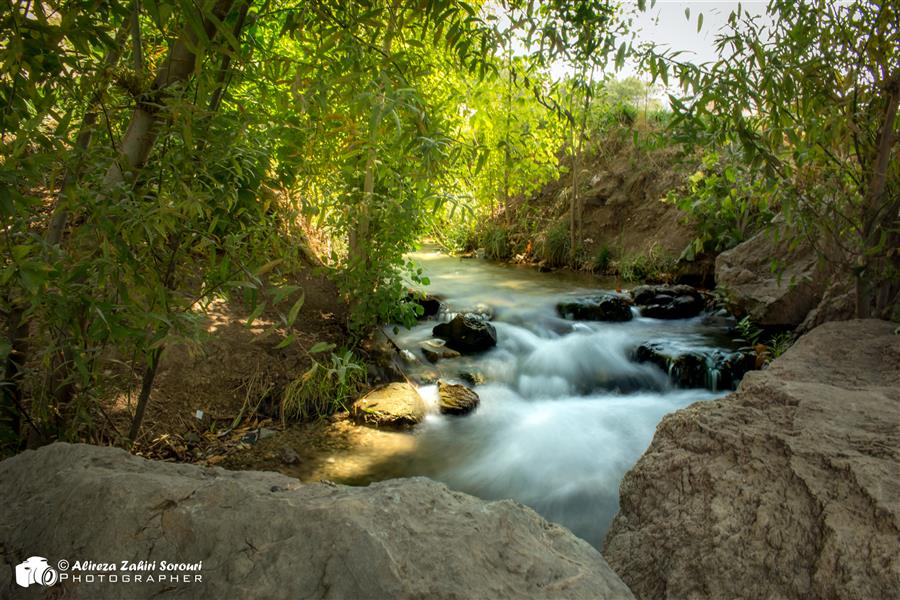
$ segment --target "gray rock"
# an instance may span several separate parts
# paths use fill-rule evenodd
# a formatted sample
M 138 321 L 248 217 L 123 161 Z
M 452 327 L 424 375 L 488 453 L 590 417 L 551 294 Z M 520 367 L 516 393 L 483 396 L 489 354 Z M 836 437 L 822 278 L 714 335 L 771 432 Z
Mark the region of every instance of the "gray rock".
M 637 362 L 654 364 L 667 374 L 672 384 L 682 388 L 706 388 L 714 391 L 735 389 L 744 374 L 755 368 L 757 357 L 756 352 L 742 351 L 729 352 L 716 349 L 708 349 L 682 350 L 665 343 L 655 342 L 647 342 L 637 347 L 634 353 L 634 358 Z
M 476 392 L 463 385 L 456 384 L 452 384 L 442 381 L 438 381 L 439 407 L 440 412 L 444 414 L 459 415 L 467 414 L 476 408 L 480 402 L 480 399 Z
M 856 293 L 854 280 L 847 278 L 838 278 L 826 289 L 819 304 L 809 312 L 804 320 L 797 329 L 795 333 L 799 335 L 808 332 L 826 322 L 848 320 L 854 318 L 856 314 Z
M 425 404 L 415 388 L 408 383 L 395 382 L 372 390 L 351 405 L 350 414 L 357 422 L 386 427 L 408 427 L 419 423 L 424 418 L 426 410 Z
M 460 357 L 460 353 L 446 346 L 444 340 L 429 340 L 422 343 L 421 347 L 423 354 L 430 363 L 435 363 L 442 359 L 448 359 Z
M 474 314 L 461 314 L 456 316 L 449 322 L 439 324 L 433 328 L 433 335 L 446 341 L 446 346 L 464 354 L 483 352 L 495 346 L 497 342 L 497 336 L 495 328 L 483 318 Z
M 677 285 L 673 286 L 665 285 L 646 285 L 634 288 L 631 292 L 634 303 L 641 307 L 641 315 L 646 317 L 660 319 L 682 319 L 697 316 L 704 309 L 705 304 L 701 295 L 695 288 L 685 285 Z
M 280 460 L 285 464 L 289 465 L 293 465 L 299 463 L 300 459 L 298 453 L 292 448 L 288 446 L 282 446 L 278 453 Z
M 633 319 L 629 302 L 626 298 L 614 293 L 605 293 L 587 297 L 559 302 L 556 306 L 557 313 L 564 318 L 574 320 L 605 321 L 621 322 Z
M 620 509 L 605 540 L 604 556 L 639 598 L 776 598 L 780 599 L 895 598 L 900 587 L 900 559 L 897 542 L 900 529 L 900 339 L 891 323 L 875 319 L 827 323 L 802 337 L 766 370 L 747 373 L 737 392 L 717 401 L 700 402 L 667 416 L 658 427 L 651 446 L 620 484 Z
M 796 327 L 819 302 L 824 290 L 824 278 L 819 270 L 816 252 L 808 245 L 802 244 L 792 249 L 787 241 L 774 242 L 771 232 L 764 231 L 733 248 L 720 254 L 716 260 L 716 285 L 725 292 L 728 298 L 729 307 L 739 316 L 747 315 L 757 324 L 764 327 Z M 772 266 L 775 261 L 784 268 L 780 273 L 772 271 Z
M 627 599 L 634 598 L 596 550 L 564 529 L 546 522 L 531 510 L 511 501 L 485 502 L 423 478 L 385 481 L 365 488 L 303 483 L 275 473 L 243 472 L 143 460 L 118 449 L 56 443 L 36 451 L 28 451 L 0 463 L 0 552 L 0 595 L 6 599 L 43 597 L 40 590 L 20 588 L 12 581 L 13 567 L 31 556 L 45 557 L 51 566 L 66 558 L 72 576 L 74 561 L 173 561 L 200 564 L 200 583 L 74 583 L 70 579 L 44 591 L 59 597 L 79 599 L 219 598 L 468 599 Z

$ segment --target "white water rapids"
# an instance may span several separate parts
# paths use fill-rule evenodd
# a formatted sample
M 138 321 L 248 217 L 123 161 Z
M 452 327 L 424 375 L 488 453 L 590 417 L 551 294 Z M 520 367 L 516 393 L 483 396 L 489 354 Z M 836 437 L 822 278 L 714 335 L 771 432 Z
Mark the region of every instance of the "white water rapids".
M 562 299 L 593 293 L 611 283 L 571 274 L 541 274 L 532 269 L 501 266 L 477 260 L 462 260 L 427 251 L 412 255 L 432 281 L 427 292 L 439 295 L 452 313 L 486 305 L 492 309 L 499 344 L 486 353 L 427 364 L 418 349 L 438 321 L 424 321 L 411 330 L 387 331 L 401 347 L 415 352 L 423 364 L 410 370 L 438 370 L 444 379 L 459 380 L 462 373 L 483 374 L 484 383 L 475 387 L 482 401 L 475 413 L 460 417 L 438 415 L 436 385 L 424 385 L 419 391 L 435 409 L 415 431 L 415 452 L 388 459 L 364 479 L 368 481 L 398 476 L 424 475 L 445 483 L 452 488 L 487 499 L 510 498 L 519 501 L 599 547 L 618 506 L 618 486 L 624 474 L 647 448 L 658 423 L 665 414 L 694 402 L 723 395 L 700 389 L 682 390 L 671 386 L 665 373 L 655 366 L 633 362 L 631 352 L 643 341 L 661 341 L 689 349 L 710 349 L 729 344 L 723 326 L 705 325 L 703 317 L 674 321 L 639 318 L 623 323 L 565 321 L 556 315 L 555 304 Z

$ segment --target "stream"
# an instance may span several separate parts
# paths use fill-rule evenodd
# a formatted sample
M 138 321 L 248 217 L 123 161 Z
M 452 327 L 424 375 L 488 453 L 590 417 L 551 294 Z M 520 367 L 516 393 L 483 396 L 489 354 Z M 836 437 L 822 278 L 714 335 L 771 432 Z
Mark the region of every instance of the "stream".
M 449 487 L 489 500 L 511 498 L 531 507 L 547 519 L 563 525 L 598 548 L 618 508 L 618 486 L 624 474 L 645 451 L 661 418 L 666 414 L 695 402 L 722 396 L 726 392 L 703 389 L 680 389 L 671 385 L 665 372 L 655 365 L 636 363 L 632 358 L 636 345 L 652 341 L 680 348 L 703 351 L 735 348 L 724 323 L 704 317 L 667 321 L 637 317 L 625 323 L 566 321 L 558 316 L 554 307 L 558 301 L 614 288 L 614 282 L 574 273 L 541 273 L 531 268 L 499 265 L 480 260 L 454 258 L 428 249 L 410 256 L 420 264 L 431 281 L 427 291 L 443 298 L 445 312 L 410 329 L 385 329 L 401 348 L 409 350 L 417 359 L 405 369 L 422 382 L 439 376 L 450 381 L 476 380 L 481 403 L 475 412 L 458 418 L 437 413 L 437 385 L 422 385 L 419 390 L 433 412 L 414 431 L 414 451 L 387 458 L 361 477 L 347 483 L 363 484 L 392 477 L 425 476 L 446 483 Z M 455 312 L 490 311 L 499 343 L 489 352 L 428 363 L 420 351 L 420 343 L 432 338 L 432 328 Z

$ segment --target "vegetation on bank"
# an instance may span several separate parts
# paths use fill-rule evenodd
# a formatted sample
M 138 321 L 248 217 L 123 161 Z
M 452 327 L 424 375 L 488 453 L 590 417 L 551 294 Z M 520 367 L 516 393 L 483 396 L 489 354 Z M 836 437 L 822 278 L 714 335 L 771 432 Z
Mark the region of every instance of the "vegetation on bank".
M 599 1 L 490 4 L 465 0 L 338 2 L 210 0 L 189 4 L 164 0 L 79 2 L 12 0 L 0 16 L 0 185 L 3 387 L 0 402 L 0 444 L 15 449 L 28 440 L 87 439 L 108 420 L 100 401 L 111 393 L 111 374 L 124 369 L 134 374 L 129 430 L 113 442 L 126 444 L 138 437 L 161 359 L 173 346 L 204 347 L 210 308 L 222 300 L 247 306 L 246 324 L 278 337 L 273 352 L 302 344 L 304 293 L 298 274 L 319 269 L 336 282 L 349 309 L 344 326 L 351 346 L 381 321 L 412 322 L 417 304 L 404 301 L 410 281 L 426 283 L 417 267 L 403 258 L 423 233 L 436 232 L 449 246 L 479 246 L 498 259 L 530 254 L 550 264 L 619 272 L 626 279 L 655 278 L 679 257 L 658 249 L 628 255 L 611 239 L 590 238 L 591 167 L 616 148 L 639 164 L 663 167 L 676 181 L 659 195 L 691 218 L 698 232 L 683 257 L 719 252 L 764 227 L 779 212 L 832 265 L 856 281 L 859 316 L 888 314 L 898 299 L 900 168 L 896 159 L 900 15 L 891 3 L 772 0 L 772 25 L 737 11 L 717 37 L 720 60 L 705 66 L 684 62 L 676 52 L 632 44 L 630 14 L 620 5 Z M 359 383 L 355 357 L 306 343 L 306 364 L 282 399 L 287 417 L 311 418 L 335 406 L 316 406 L 321 385 L 346 393 Z M 627 59 L 637 62 L 648 79 L 668 92 L 669 110 L 654 102 L 652 88 L 614 76 Z M 566 66 L 562 80 L 552 77 L 557 65 Z

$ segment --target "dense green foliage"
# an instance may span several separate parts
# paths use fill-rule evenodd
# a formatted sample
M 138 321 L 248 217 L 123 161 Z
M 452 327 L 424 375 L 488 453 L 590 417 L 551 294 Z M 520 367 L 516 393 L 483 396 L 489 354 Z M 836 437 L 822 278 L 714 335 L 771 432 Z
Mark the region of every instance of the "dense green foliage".
M 410 283 L 428 283 L 405 255 L 426 232 L 452 248 L 483 248 L 490 258 L 535 257 L 553 266 L 570 265 L 648 278 L 670 267 L 670 256 L 621 256 L 610 239 L 587 247 L 583 221 L 587 158 L 627 144 L 679 144 L 693 175 L 669 196 L 697 225 L 698 237 L 689 253 L 720 251 L 762 228 L 779 211 L 832 262 L 858 279 L 860 315 L 883 310 L 897 301 L 900 170 L 895 157 L 898 94 L 898 13 L 892 4 L 773 1 L 770 26 L 736 12 L 718 41 L 721 60 L 705 66 L 684 63 L 673 53 L 630 47 L 628 17 L 616 3 L 597 0 L 487 3 L 465 0 L 335 0 L 65 1 L 10 0 L 0 15 L 0 284 L 2 388 L 0 443 L 39 439 L 91 437 L 98 422 L 108 421 L 99 400 L 141 374 L 131 432 L 119 432 L 115 443 L 136 439 L 160 358 L 173 343 L 202 347 L 206 334 L 203 316 L 213 301 L 239 298 L 248 308 L 250 322 L 272 313 L 281 348 L 298 343 L 297 318 L 304 301 L 295 271 L 321 267 L 336 281 L 349 307 L 348 340 L 358 339 L 379 322 L 412 323 L 416 304 L 405 301 Z M 307 417 L 331 410 L 307 393 L 311 386 L 356 386 L 348 354 L 325 358 L 292 388 L 293 413 Z M 616 80 L 616 70 L 633 54 L 663 86 L 677 78 L 683 90 L 671 96 L 672 114 L 654 100 L 655 89 L 636 78 Z M 545 215 L 529 200 L 554 181 L 567 205 L 564 213 Z M 318 259 L 310 258 L 309 232 L 320 242 Z

